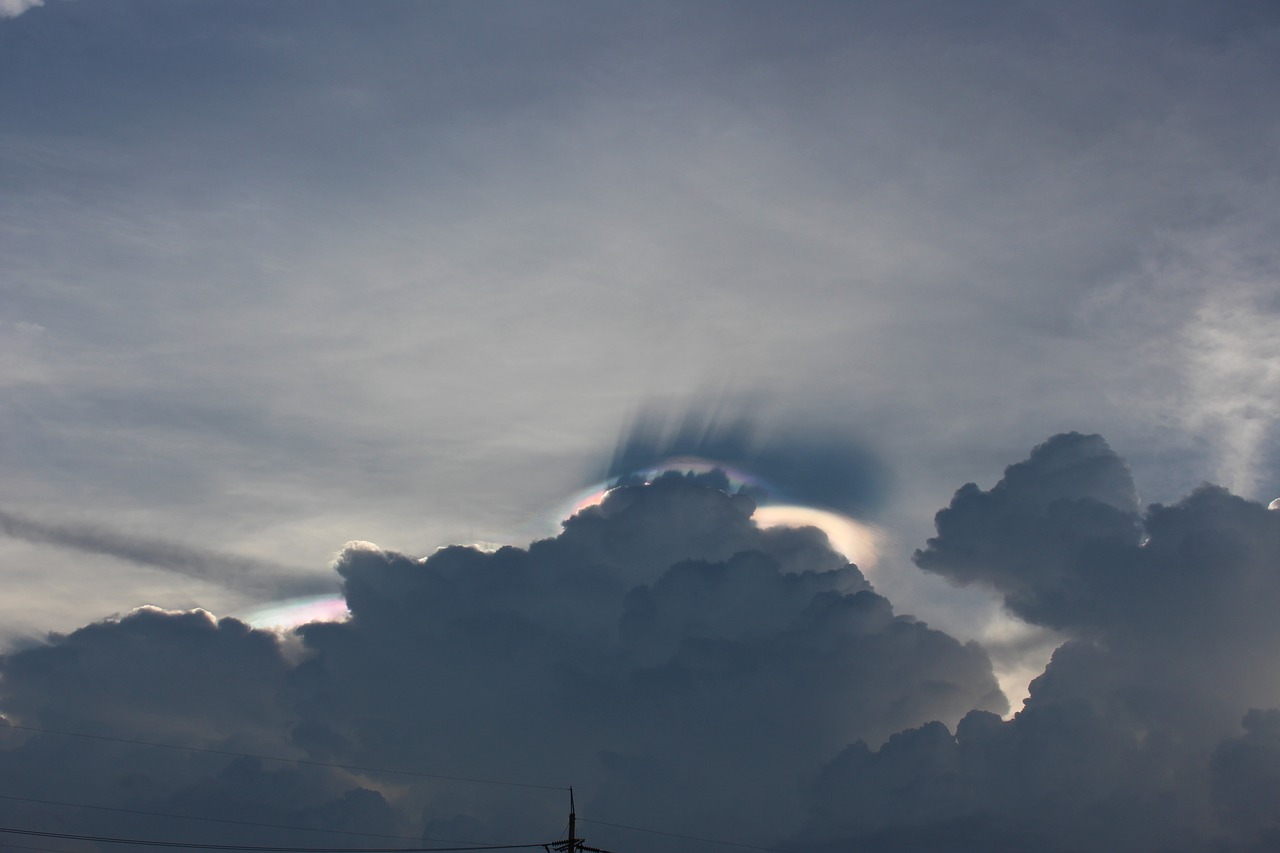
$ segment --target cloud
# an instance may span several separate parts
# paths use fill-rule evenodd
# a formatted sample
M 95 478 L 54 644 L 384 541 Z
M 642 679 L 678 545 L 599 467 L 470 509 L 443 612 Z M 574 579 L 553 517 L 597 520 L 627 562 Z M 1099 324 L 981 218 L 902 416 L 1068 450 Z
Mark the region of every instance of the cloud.
M 1122 853 L 1259 853 L 1280 837 L 1273 801 L 1280 784 L 1280 626 L 1273 617 L 1280 607 L 1280 514 L 1209 485 L 1172 504 L 1139 509 L 1128 468 L 1100 436 L 1071 433 L 1050 437 L 988 490 L 966 484 L 937 518 L 937 533 L 916 556 L 922 568 L 957 582 L 990 586 L 1020 617 L 1067 637 L 1009 720 L 985 651 L 900 614 L 814 528 L 758 528 L 750 495 L 730 492 L 724 473 L 663 474 L 646 485 L 624 485 L 567 521 L 556 537 L 491 552 L 453 546 L 419 558 L 354 542 L 335 563 L 352 617 L 344 623 L 312 623 L 285 637 L 205 614 L 144 608 L 0 658 L 0 708 L 11 722 L 52 732 L 0 727 L 0 771 L 25 781 L 31 798 L 109 806 L 118 836 L 191 838 L 192 822 L 174 817 L 139 820 L 135 812 L 271 824 L 270 832 L 233 823 L 200 825 L 210 843 L 314 844 L 317 831 L 508 843 L 552 840 L 563 817 L 562 785 L 574 784 L 593 843 L 623 851 L 636 842 L 620 824 L 806 851 L 1116 850 Z M 64 827 L 105 832 L 93 814 L 53 812 Z M 473 784 L 359 768 L 399 769 L 482 780 Z M 655 849 L 695 850 L 692 840 L 654 836 Z M 141 739 L 215 751 L 164 750 L 130 743 Z M 107 739 L 80 742 L 52 731 L 84 732 Z M 0 817 L 16 820 L 15 805 L 0 798 Z
M 1258 488 L 1276 473 L 1265 468 L 1266 449 L 1276 446 L 1275 424 L 1280 417 L 1280 345 L 1272 334 L 1277 318 L 1270 270 L 1252 275 L 1262 279 L 1254 294 L 1238 281 L 1245 274 L 1235 269 L 1221 273 L 1226 293 L 1217 292 L 1208 298 L 1186 330 L 1187 402 L 1180 414 L 1194 430 L 1217 437 L 1214 445 L 1218 458 L 1217 480 L 1240 494 L 1258 498 Z
M 0 0 L 0 18 L 8 18 L 15 17 L 32 8 L 38 7 L 43 5 L 43 0 Z
M 1186 677 L 1228 708 L 1232 724 L 1249 705 L 1274 699 L 1279 685 L 1257 680 L 1253 666 L 1280 649 L 1280 630 L 1269 609 L 1280 600 L 1280 580 L 1274 568 L 1280 549 L 1280 516 L 1216 486 L 1202 486 L 1174 505 L 1153 505 L 1138 514 L 1126 468 L 1100 437 L 1071 434 L 1056 436 L 1034 450 L 1028 460 L 1008 468 L 1003 479 L 987 492 L 967 484 L 937 516 L 938 535 L 915 558 L 920 567 L 958 582 L 986 584 L 1002 595 L 1009 609 L 1030 622 L 1055 629 L 1108 651 L 1108 660 L 1124 661 L 1143 682 L 1169 678 L 1168 689 L 1180 692 L 1173 682 Z M 1186 706 L 1181 700 L 1163 711 Z
M 607 478 L 614 479 L 644 471 L 679 457 L 697 457 L 747 471 L 761 479 L 759 496 L 776 503 L 797 503 L 833 509 L 857 517 L 865 517 L 883 506 L 890 492 L 891 480 L 887 466 L 870 448 L 859 443 L 853 436 L 817 427 L 782 423 L 765 430 L 743 412 L 736 413 L 727 405 L 705 407 L 693 404 L 676 416 L 652 404 L 638 412 L 620 438 L 608 468 Z
M 1092 572 L 1091 552 L 1111 545 L 1136 547 L 1141 540 L 1135 487 L 1126 466 L 1099 435 L 1060 434 L 1034 449 L 1029 459 L 1005 469 L 1004 477 L 987 493 L 971 482 L 957 491 L 949 507 L 936 514 L 937 536 L 913 556 L 918 566 L 960 584 L 983 583 L 1001 592 L 1009 609 L 1026 620 L 1058 629 L 1076 620 L 1097 618 L 1094 590 L 1082 590 L 1078 574 Z
M 1235 826 L 1268 833 L 1273 841 L 1280 837 L 1280 826 L 1276 816 L 1275 805 L 1280 799 L 1280 710 L 1271 709 L 1265 711 L 1254 709 L 1247 713 L 1242 722 L 1245 734 L 1223 741 L 1214 752 L 1211 762 L 1211 791 L 1214 807 L 1222 818 Z
M 1272 674 L 1280 649 L 1280 626 L 1273 617 L 1280 604 L 1280 517 L 1258 504 L 1206 485 L 1172 506 L 1153 505 L 1139 515 L 1126 468 L 1100 437 L 1070 433 L 1049 439 L 987 492 L 969 483 L 937 517 L 938 535 L 915 557 L 921 567 L 959 582 L 988 585 L 1002 595 L 1008 607 L 1032 623 L 1056 629 L 1070 638 L 1054 655 L 1020 712 L 1007 722 L 984 712 L 970 713 L 952 732 L 937 724 L 900 732 L 879 750 L 855 743 L 826 766 L 812 789 L 810 841 L 819 847 L 837 843 L 867 850 L 896 850 L 910 838 L 919 850 L 945 849 L 939 839 L 950 834 L 953 849 L 1253 850 L 1262 849 L 1280 833 L 1271 796 L 1280 776 L 1275 709 L 1280 703 L 1280 681 Z
M 1094 3 L 1078 11 L 1000 2 L 946 14 L 928 4 L 814 4 L 806 15 L 779 15 L 766 4 L 661 4 L 661 11 L 542 3 L 517 16 L 436 6 L 201 4 L 199 15 L 154 15 L 131 3 L 57 3 L 6 28 L 4 103 L 3 255 L 16 281 L 7 310 L 48 327 L 37 353 L 23 343 L 0 418 L 13 453 L 0 505 L 21 508 L 33 483 L 44 505 L 101 518 L 101 500 L 167 514 L 176 530 L 196 517 L 280 545 L 310 536 L 319 554 L 356 535 L 423 549 L 468 537 L 498 540 L 569 487 L 583 448 L 607 442 L 638 394 L 685 395 L 719 382 L 739 383 L 823 424 L 858 424 L 919 506 L 883 506 L 884 492 L 854 493 L 858 505 L 901 517 L 902 538 L 916 545 L 940 489 L 987 476 L 1005 455 L 1069 420 L 1122 446 L 1149 493 L 1167 501 L 1210 473 L 1229 415 L 1200 420 L 1191 436 L 1169 409 L 1235 413 L 1236 394 L 1183 407 L 1181 383 L 1217 390 L 1237 351 L 1268 359 L 1264 321 L 1222 337 L 1251 301 L 1204 313 L 1208 337 L 1194 332 L 1206 295 L 1223 290 L 1215 254 L 1254 259 L 1260 292 L 1274 279 L 1275 12 L 1239 2 L 1145 14 Z M 1148 476 L 1171 454 L 1204 453 L 1170 485 Z M 1183 357 L 1204 342 L 1207 363 Z M 64 605 L 68 621 L 95 615 Z
M 148 646 L 169 642 L 170 613 L 61 639 L 39 666 L 103 645 L 102 668 L 142 661 L 175 692 L 201 676 L 203 658 L 286 660 L 253 688 L 282 698 L 190 726 L 245 749 L 398 757 L 424 730 L 437 745 L 448 731 L 500 731 L 493 744 L 476 734 L 407 757 L 431 767 L 481 754 L 489 770 L 589 781 L 599 802 L 668 816 L 708 799 L 770 822 L 747 780 L 790 786 L 861 738 L 877 755 L 884 738 L 938 720 L 948 727 L 983 697 L 982 655 L 896 614 L 982 636 L 942 578 L 984 589 L 1070 640 L 1039 683 L 1025 718 L 964 733 L 965 747 L 1050 805 L 1016 800 L 995 770 L 966 772 L 976 798 L 947 810 L 934 798 L 877 822 L 838 797 L 813 838 L 974 836 L 991 813 L 1007 847 L 1096 790 L 1098 804 L 1122 802 L 1126 790 L 1160 791 L 1160 772 L 1202 792 L 1171 794 L 1197 832 L 1224 819 L 1203 761 L 1242 737 L 1241 748 L 1263 756 L 1263 732 L 1239 728 L 1270 696 L 1269 545 L 1247 505 L 1213 489 L 1177 499 L 1215 469 L 1235 489 L 1263 489 L 1274 472 L 1277 3 L 528 4 L 504 16 L 483 4 L 62 3 L 0 27 L 0 252 L 6 263 L 6 310 L 49 330 L 9 341 L 1 409 L 7 475 L 0 506 L 100 519 L 107 504 L 316 566 L 335 543 L 360 536 L 429 554 L 439 542 L 496 539 L 565 490 L 583 449 L 604 443 L 635 396 L 739 382 L 825 424 L 855 424 L 875 443 L 811 434 L 739 435 L 721 418 L 661 428 L 652 453 L 699 453 L 751 461 L 786 490 L 873 515 L 903 541 L 922 546 L 933 587 L 894 594 L 917 575 L 888 556 L 873 591 L 825 555 L 821 541 L 764 539 L 740 521 L 742 505 L 664 493 L 584 517 L 558 543 L 480 557 L 450 549 L 420 563 L 414 556 L 351 555 L 342 566 L 359 617 L 270 650 L 234 639 L 234 625 L 191 623 L 171 662 Z M 502 813 L 493 795 L 399 789 L 382 778 L 332 774 L 307 790 L 298 774 L 194 761 L 188 770 L 110 753 L 66 766 L 89 780 L 128 764 L 119 800 L 155 807 L 163 787 L 225 804 L 238 785 L 280 813 L 263 821 L 303 821 L 350 791 L 367 790 L 416 833 Z M 13 548 L 32 578 L 59 578 L 58 624 L 78 624 L 141 599 L 126 574 L 53 547 Z M 1062 423 L 1107 433 L 1160 510 L 1128 500 L 1122 466 L 1097 440 L 1060 441 L 1000 490 L 985 490 L 1018 449 Z M 12 580 L 0 624 L 15 625 L 40 606 Z M 928 518 L 957 484 L 980 482 L 923 543 Z M 111 697 L 147 733 L 149 692 Z M 88 714 L 105 685 L 64 693 L 75 713 Z M 852 758 L 829 790 L 866 791 Z M 1246 762 L 1223 758 L 1223 793 Z M 884 768 L 931 787 L 888 755 Z
M 89 553 L 111 556 L 139 565 L 153 567 L 241 591 L 284 597 L 317 593 L 332 590 L 332 583 L 275 563 L 207 549 L 196 548 L 173 541 L 134 536 L 86 524 L 53 524 L 0 510 L 0 533 L 19 539 Z
M 336 563 L 352 616 L 348 622 L 307 624 L 289 644 L 233 620 L 150 609 L 92 625 L 0 660 L 0 709 L 23 725 L 304 758 L 346 765 L 416 769 L 452 775 L 578 787 L 582 814 L 604 820 L 757 841 L 799 824 L 801 780 L 851 740 L 878 743 L 904 728 L 939 718 L 953 724 L 973 706 L 1000 712 L 1006 708 L 985 654 L 894 610 L 814 529 L 756 528 L 751 498 L 722 491 L 723 476 L 669 474 L 648 485 L 623 487 L 568 521 L 557 537 L 489 553 L 453 546 L 421 559 L 365 546 L 349 548 Z M 564 801 L 544 791 L 442 782 L 326 768 L 300 768 L 200 754 L 189 759 L 118 744 L 83 748 L 55 735 L 17 737 L 0 757 L 6 772 L 37 772 L 33 787 L 54 799 L 224 818 L 248 814 L 303 826 L 337 802 L 367 803 L 352 828 L 370 832 L 375 818 L 414 834 L 550 841 L 562 824 Z M 609 829 L 595 826 L 592 837 L 603 844 Z

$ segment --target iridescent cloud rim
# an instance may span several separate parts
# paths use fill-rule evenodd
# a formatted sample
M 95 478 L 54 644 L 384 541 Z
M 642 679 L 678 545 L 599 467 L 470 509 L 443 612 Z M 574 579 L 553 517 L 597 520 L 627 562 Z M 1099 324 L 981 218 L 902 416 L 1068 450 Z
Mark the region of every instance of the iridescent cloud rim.
M 832 547 L 866 574 L 874 569 L 886 541 L 884 530 L 834 511 L 797 504 L 770 503 L 767 498 L 775 491 L 763 479 L 737 468 L 699 457 L 673 457 L 655 466 L 633 473 L 632 479 L 648 483 L 669 472 L 704 474 L 720 471 L 727 477 L 731 494 L 745 489 L 763 497 L 752 518 L 763 529 L 782 526 L 818 528 L 825 533 Z M 343 597 L 322 595 L 280 601 L 245 613 L 239 617 L 255 628 L 280 631 L 287 631 L 308 623 L 345 621 L 350 615 Z M 602 483 L 580 491 L 556 511 L 548 526 L 557 532 L 564 521 L 588 508 L 601 503 L 615 483 Z M 377 550 L 377 546 L 367 542 L 352 542 L 348 546 Z M 492 550 L 492 543 L 476 543 L 483 550 Z

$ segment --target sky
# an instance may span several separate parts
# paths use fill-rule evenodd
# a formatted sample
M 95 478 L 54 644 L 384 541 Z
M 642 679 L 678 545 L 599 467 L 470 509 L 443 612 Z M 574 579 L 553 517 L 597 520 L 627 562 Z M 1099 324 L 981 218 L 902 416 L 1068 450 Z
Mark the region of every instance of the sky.
M 572 784 L 587 842 L 616 851 L 705 849 L 693 837 L 793 851 L 997 850 L 1262 851 L 1280 844 L 1280 629 L 1280 513 L 1265 510 L 1280 490 L 1280 10 L 1266 2 L 665 2 L 0 0 L 0 716 L 2 826 L 69 827 L 83 835 L 293 845 L 546 841 L 558 837 Z M 88 849 L 92 842 L 2 836 L 0 846 Z M 269 625 L 282 614 L 328 620 L 293 630 Z

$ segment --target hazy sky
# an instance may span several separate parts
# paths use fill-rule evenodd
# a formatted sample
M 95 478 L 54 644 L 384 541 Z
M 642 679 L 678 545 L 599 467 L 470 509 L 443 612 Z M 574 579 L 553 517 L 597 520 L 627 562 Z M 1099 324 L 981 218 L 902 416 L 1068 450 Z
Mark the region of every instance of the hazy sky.
M 240 733 L 239 751 L 339 756 L 344 764 L 450 766 L 446 773 L 588 785 L 599 814 L 723 838 L 746 793 L 714 779 L 779 775 L 744 833 L 794 849 L 930 849 L 942 824 L 987 850 L 1075 826 L 1054 843 L 1147 851 L 1211 843 L 1267 846 L 1269 796 L 1233 812 L 1214 791 L 1280 791 L 1280 695 L 1266 626 L 1232 609 L 1272 598 L 1276 517 L 1197 486 L 1210 481 L 1264 507 L 1280 490 L 1280 9 L 1268 2 L 252 2 L 180 0 L 0 0 L 0 570 L 0 642 L 8 651 L 0 709 L 56 729 L 48 701 L 99 702 L 54 674 L 52 649 L 101 648 L 105 671 L 129 657 L 121 631 L 142 644 L 232 630 L 153 612 L 90 626 L 143 605 L 236 616 L 296 594 L 374 588 L 363 616 L 267 651 L 256 633 L 195 654 L 256 663 L 261 716 L 240 702 L 210 729 L 159 725 L 165 709 L 66 722 L 136 739 Z M 1103 834 L 1110 805 L 1008 804 L 994 767 L 1037 752 L 1028 716 L 1003 723 L 1057 641 L 1074 641 L 1035 701 L 1098 695 L 1176 659 L 1152 639 L 1180 629 L 1145 611 L 1192 602 L 1192 589 L 1138 597 L 1160 574 L 1139 542 L 1173 543 L 1189 517 L 1218 530 L 1194 560 L 1169 543 L 1169 572 L 1234 578 L 1199 637 L 1235 636 L 1196 659 L 1189 679 L 1222 699 L 1167 724 L 1178 750 L 1077 772 L 1148 818 L 1179 802 L 1184 835 Z M 751 468 L 799 501 L 839 508 L 880 531 L 878 559 L 849 575 L 820 543 L 781 545 L 704 502 L 618 507 L 619 528 L 677 542 L 632 573 L 628 545 L 564 536 L 564 566 L 534 549 L 485 564 L 483 591 L 389 580 L 365 565 L 380 553 L 393 568 L 450 543 L 528 543 L 555 534 L 566 505 L 619 461 L 693 448 Z M 468 685 L 501 705 L 499 635 L 553 683 L 570 647 L 544 634 L 536 609 L 594 607 L 593 645 L 601 708 L 571 765 L 540 773 L 568 737 L 558 722 L 516 762 L 471 728 L 448 755 L 360 741 L 371 709 L 424 697 L 383 692 L 370 660 L 419 660 L 440 684 Z M 973 746 L 1007 740 L 966 784 L 990 799 L 957 803 L 941 782 L 891 826 L 863 794 L 946 759 L 962 716 Z M 413 837 L 447 824 L 472 839 L 505 804 L 438 800 L 429 808 L 378 786 L 369 825 L 394 819 Z M 520 623 L 422 640 L 414 620 L 478 608 L 507 571 L 547 574 L 498 610 Z M 752 675 L 689 699 L 675 670 L 708 636 L 732 644 Z M 756 745 L 787 725 L 815 734 L 762 749 L 758 767 L 699 727 L 747 701 L 763 710 L 723 728 Z M 786 716 L 765 698 L 786 683 L 818 708 L 853 702 L 842 721 Z M 834 597 L 881 614 L 853 629 L 822 620 Z M 1259 781 L 1239 782 L 1231 758 L 1255 745 L 1273 759 Z M 1155 790 L 1149 780 L 1198 760 L 1196 792 Z M 646 727 L 621 709 L 651 702 L 654 720 L 700 718 L 682 734 Z M 295 811 L 358 789 L 332 778 L 298 794 Z M 1098 718 L 1146 733 L 1165 724 L 1097 702 Z M 369 706 L 306 710 L 346 691 L 362 691 Z M 1130 585 L 1098 582 L 1093 566 L 1134 566 Z M 683 782 L 642 798 L 688 752 Z M 985 836 L 965 816 L 981 812 L 1009 818 Z M 710 426 L 701 444 L 680 438 L 690 414 Z M 862 686 L 825 692 L 822 665 Z M 889 673 L 859 706 L 872 658 Z M 278 741 L 286 718 L 318 738 Z M 1014 499 L 1043 492 L 1087 511 Z M 675 816 L 697 791 L 708 817 Z M 504 710 L 489 722 L 506 732 L 524 725 Z M 159 811 L 154 790 L 127 802 Z M 1058 465 L 1087 472 L 1062 487 Z M 726 580 L 741 549 L 744 581 Z M 715 617 L 721 593 L 740 603 Z

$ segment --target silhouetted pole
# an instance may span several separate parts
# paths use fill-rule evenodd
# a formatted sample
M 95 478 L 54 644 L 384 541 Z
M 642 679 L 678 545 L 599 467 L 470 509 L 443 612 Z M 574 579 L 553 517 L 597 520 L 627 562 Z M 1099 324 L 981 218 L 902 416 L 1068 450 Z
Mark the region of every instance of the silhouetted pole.
M 568 827 L 568 837 L 563 840 L 542 845 L 548 853 L 596 853 L 611 853 L 608 851 L 585 845 L 584 840 L 577 837 L 576 832 L 576 810 L 574 799 L 573 788 L 569 787 L 570 809 Z
M 578 845 L 578 840 L 576 837 L 576 817 L 573 790 L 571 785 L 569 789 L 570 797 L 570 810 L 568 828 L 567 853 L 574 853 Z

